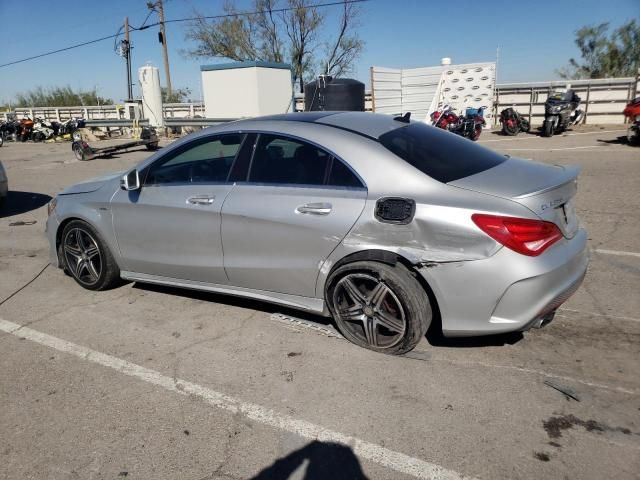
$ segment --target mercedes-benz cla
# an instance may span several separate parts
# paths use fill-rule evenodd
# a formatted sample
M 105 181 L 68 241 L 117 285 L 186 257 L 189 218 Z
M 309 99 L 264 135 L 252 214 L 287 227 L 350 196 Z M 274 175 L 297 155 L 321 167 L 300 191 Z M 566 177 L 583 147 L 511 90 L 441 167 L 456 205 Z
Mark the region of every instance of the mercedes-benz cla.
M 402 117 L 350 112 L 319 112 L 272 116 L 228 123 L 192 134 L 155 153 L 133 169 L 74 185 L 61 192 L 49 205 L 48 234 L 53 262 L 67 271 L 83 288 L 100 290 L 116 286 L 120 279 L 196 289 L 262 300 L 333 317 L 343 335 L 356 344 L 381 352 L 400 354 L 409 351 L 421 340 L 434 318 L 440 318 L 442 332 L 451 337 L 525 330 L 542 324 L 580 286 L 588 265 L 585 231 L 579 227 L 574 207 L 578 169 L 506 157 L 455 135 Z

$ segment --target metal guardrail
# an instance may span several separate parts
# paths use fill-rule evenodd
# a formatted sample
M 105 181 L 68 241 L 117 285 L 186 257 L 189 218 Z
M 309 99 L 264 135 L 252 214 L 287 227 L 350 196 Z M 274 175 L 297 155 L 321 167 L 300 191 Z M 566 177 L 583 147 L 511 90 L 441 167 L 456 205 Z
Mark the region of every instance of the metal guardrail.
M 169 117 L 164 119 L 165 127 L 199 126 L 212 126 L 239 120 L 238 118 L 173 118 Z M 85 121 L 85 125 L 88 127 L 110 127 L 114 128 L 127 127 L 145 127 L 150 125 L 148 119 L 141 119 L 135 122 L 127 119 L 90 119 Z
M 234 121 L 239 120 L 239 118 L 165 118 L 164 121 L 166 127 L 191 126 L 210 126 L 217 125 Z
M 116 128 L 121 127 L 134 127 L 134 121 L 126 119 L 87 119 L 84 124 L 88 127 L 112 127 Z M 146 119 L 141 119 L 136 122 L 138 126 L 149 126 L 149 121 Z

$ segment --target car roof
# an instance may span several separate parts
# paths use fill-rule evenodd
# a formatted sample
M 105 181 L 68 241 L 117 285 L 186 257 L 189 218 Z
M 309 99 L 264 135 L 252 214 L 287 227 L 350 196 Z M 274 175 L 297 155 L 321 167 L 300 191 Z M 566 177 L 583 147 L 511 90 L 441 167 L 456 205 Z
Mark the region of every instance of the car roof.
M 383 134 L 391 130 L 406 126 L 406 123 L 394 119 L 394 117 L 389 115 L 365 112 L 315 111 L 313 112 L 302 112 L 256 117 L 245 121 L 287 121 L 319 124 L 330 126 L 372 138 L 377 139 Z

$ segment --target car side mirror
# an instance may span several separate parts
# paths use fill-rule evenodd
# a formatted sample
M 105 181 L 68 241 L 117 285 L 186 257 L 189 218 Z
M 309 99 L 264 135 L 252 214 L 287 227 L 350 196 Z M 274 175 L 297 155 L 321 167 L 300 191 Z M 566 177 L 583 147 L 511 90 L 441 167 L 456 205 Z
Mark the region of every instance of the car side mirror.
M 139 173 L 138 173 L 137 169 L 133 169 L 122 176 L 120 185 L 122 190 L 131 191 L 138 190 L 141 188 L 140 183 Z

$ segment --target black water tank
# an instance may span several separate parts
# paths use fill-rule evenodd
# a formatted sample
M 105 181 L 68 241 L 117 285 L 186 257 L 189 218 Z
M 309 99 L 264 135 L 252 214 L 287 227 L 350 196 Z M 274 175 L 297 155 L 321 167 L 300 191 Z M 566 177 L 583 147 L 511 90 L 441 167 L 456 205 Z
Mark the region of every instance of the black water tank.
M 310 82 L 305 85 L 305 111 L 365 111 L 365 86 L 363 83 L 353 79 L 341 78 L 334 79 L 330 76 L 320 76 L 316 81 Z

